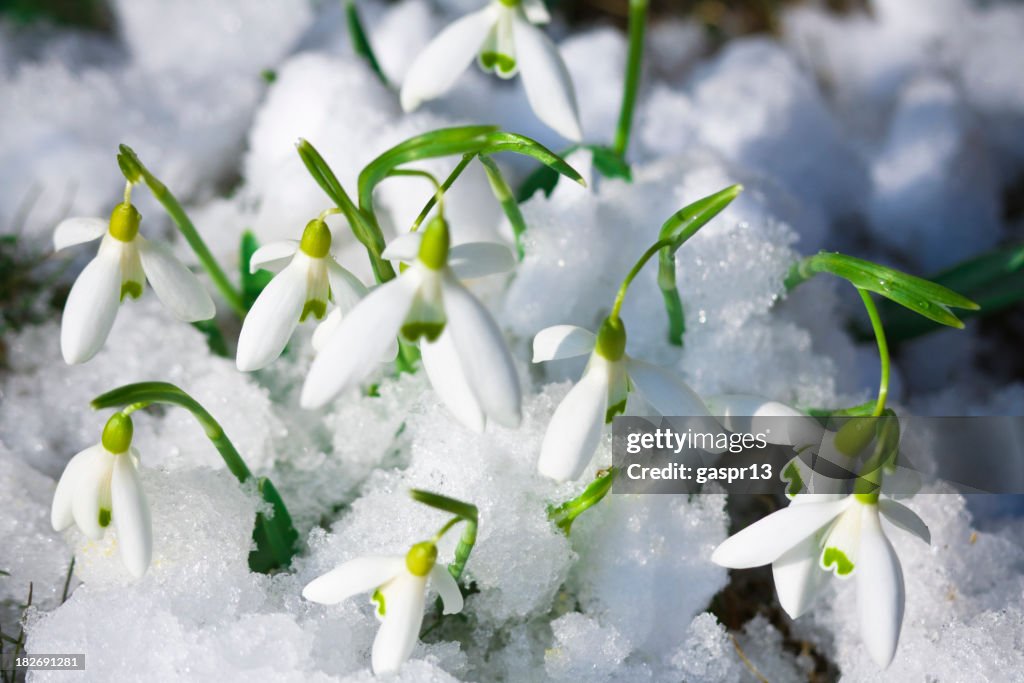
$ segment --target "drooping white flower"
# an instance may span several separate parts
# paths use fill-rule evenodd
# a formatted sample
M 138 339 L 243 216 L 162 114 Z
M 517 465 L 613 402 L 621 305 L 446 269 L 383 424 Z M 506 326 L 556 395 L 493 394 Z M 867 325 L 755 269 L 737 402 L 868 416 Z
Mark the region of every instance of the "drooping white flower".
M 879 498 L 874 494 L 853 494 L 845 496 L 808 494 L 797 496 L 792 504 L 749 526 L 720 544 L 712 555 L 712 560 L 722 566 L 739 569 L 772 564 L 775 583 L 781 605 L 794 618 L 803 613 L 813 601 L 829 571 L 841 578 L 857 577 L 858 609 L 862 639 L 872 659 L 882 667 L 889 666 L 896 652 L 904 611 L 904 581 L 900 562 L 880 523 L 880 512 L 889 522 L 930 543 L 928 527 L 912 510 L 892 500 Z
M 506 79 L 521 73 L 528 100 L 540 120 L 567 139 L 579 141 L 582 137 L 574 91 L 570 76 L 557 48 L 537 25 L 547 23 L 550 18 L 542 0 L 493 0 L 484 8 L 462 17 L 443 30 L 416 59 L 406 76 L 401 91 L 402 108 L 409 113 L 423 102 L 437 97 L 449 90 L 475 57 L 482 68 Z
M 309 222 L 304 231 L 301 242 L 285 241 L 267 244 L 256 251 L 249 260 L 252 273 L 261 268 L 278 272 L 256 300 L 244 320 L 239 339 L 236 361 L 239 370 L 250 371 L 263 368 L 280 356 L 298 324 L 311 315 L 316 319 L 324 319 L 329 300 L 334 300 L 339 318 L 367 294 L 367 289 L 358 278 L 338 264 L 330 252 L 332 238 L 330 230 L 321 217 Z
M 710 415 L 702 400 L 687 384 L 670 372 L 652 364 L 631 358 L 625 353 L 626 333 L 620 319 L 606 318 L 596 336 L 588 330 L 570 325 L 559 325 L 544 329 L 534 337 L 533 363 L 590 354 L 589 362 L 580 380 L 565 397 L 556 410 L 545 434 L 538 463 L 539 473 L 558 481 L 574 480 L 580 477 L 596 451 L 605 424 L 611 422 L 614 416 L 625 411 L 628 395 L 633 392 L 639 393 L 658 414 L 668 416 L 690 416 L 702 421 Z
M 70 364 L 82 363 L 92 358 L 102 347 L 113 325 L 120 303 L 126 297 L 137 298 L 141 296 L 147 279 L 162 303 L 181 321 L 194 322 L 211 318 L 215 313 L 214 303 L 196 276 L 163 245 L 148 241 L 139 234 L 140 214 L 129 202 L 116 205 L 109 220 L 79 217 L 66 219 L 57 226 L 54 236 L 54 246 L 56 250 L 102 238 L 97 256 L 82 271 L 70 291 L 64 310 L 61 329 L 61 349 L 65 361 Z
M 458 613 L 463 609 L 463 598 L 458 585 L 445 566 L 436 563 L 437 547 L 432 541 L 415 544 L 405 556 L 372 556 L 356 558 L 315 579 L 304 588 L 302 594 L 307 600 L 323 604 L 336 604 L 357 594 L 371 592 L 377 617 L 383 622 L 374 641 L 372 652 L 372 666 L 375 673 L 380 674 L 397 671 L 409 657 L 417 641 L 422 624 L 428 583 L 441 597 L 444 615 Z
M 515 259 L 505 246 L 486 243 L 471 243 L 449 248 L 448 228 L 443 219 L 435 218 L 421 234 L 415 233 L 401 237 L 386 248 L 384 258 L 413 261 L 397 278 L 376 288 L 342 319 L 314 360 L 302 391 L 301 404 L 309 408 L 322 406 L 341 391 L 358 383 L 368 376 L 399 334 L 410 342 L 419 340 L 424 368 L 437 394 L 457 419 L 472 429 L 482 431 L 488 419 L 513 428 L 519 424 L 521 396 L 516 370 L 498 326 L 484 307 L 458 280 L 510 270 Z
M 105 426 L 101 442 L 80 452 L 69 461 L 56 487 L 51 510 L 51 524 L 56 531 L 62 531 L 74 525 L 91 540 L 101 540 L 109 524 L 114 523 L 122 562 L 134 577 L 144 575 L 150 563 L 152 546 L 152 532 L 149 508 L 137 471 L 138 453 L 130 446 L 133 432 L 131 418 L 121 413 L 116 413 Z

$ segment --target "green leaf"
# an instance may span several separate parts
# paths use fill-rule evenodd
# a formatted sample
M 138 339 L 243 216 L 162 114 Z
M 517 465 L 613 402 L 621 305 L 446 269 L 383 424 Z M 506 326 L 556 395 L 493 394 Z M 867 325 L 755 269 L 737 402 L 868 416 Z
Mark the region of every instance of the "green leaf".
M 742 185 L 736 184 L 694 202 L 684 207 L 668 218 L 664 223 L 659 233 L 659 240 L 669 239 L 673 241 L 672 252 L 676 250 L 699 230 L 731 203 L 743 189 Z
M 560 156 L 532 139 L 518 134 L 501 131 L 495 131 L 488 135 L 487 145 L 480 153 L 493 154 L 498 152 L 507 151 L 531 157 L 564 176 L 585 187 L 586 183 L 582 176 Z
M 963 323 L 950 311 L 950 307 L 977 311 L 978 304 L 942 285 L 875 263 L 835 252 L 820 252 L 795 264 L 786 280 L 788 290 L 817 273 L 826 272 L 846 280 L 855 286 L 878 294 L 922 316 L 940 324 L 962 329 Z
M 250 567 L 253 571 L 268 573 L 273 570 L 287 567 L 295 553 L 298 536 L 286 507 L 275 487 L 269 479 L 262 477 L 258 480 L 258 489 L 262 499 L 272 506 L 273 513 L 269 518 L 261 512 L 257 514 L 253 535 L 256 547 L 250 554 L 248 559 Z
M 345 7 L 346 22 L 353 49 L 359 56 L 366 60 L 368 64 L 384 85 L 388 86 L 388 80 L 379 64 L 362 23 L 358 10 L 353 0 L 346 0 Z
M 247 230 L 242 234 L 240 242 L 240 278 L 243 298 L 247 307 L 251 307 L 263 290 L 273 278 L 273 274 L 266 270 L 260 269 L 255 272 L 250 272 L 250 262 L 253 255 L 260 246 L 256 237 L 251 231 Z
M 215 355 L 225 358 L 230 357 L 230 353 L 225 339 L 222 332 L 216 322 L 215 318 L 191 323 L 193 327 L 200 331 L 205 336 L 208 347 Z
M 499 202 L 510 224 L 513 231 L 518 259 L 522 260 L 525 254 L 523 241 L 527 227 L 525 220 L 512 191 L 496 163 L 488 155 L 482 154 L 478 157 L 485 170 L 493 193 Z
M 478 511 L 477 506 L 439 494 L 418 489 L 410 489 L 410 494 L 413 499 L 424 504 L 439 510 L 444 511 L 472 522 L 475 526 L 478 521 Z
M 548 506 L 548 517 L 568 536 L 570 532 L 572 524 L 576 518 L 588 509 L 600 502 L 610 491 L 618 470 L 612 467 L 598 473 L 597 477 L 584 490 L 580 495 L 557 506 Z
M 632 182 L 631 166 L 611 148 L 598 145 L 585 145 L 587 149 L 591 151 L 594 169 L 604 177 L 614 179 L 623 179 Z

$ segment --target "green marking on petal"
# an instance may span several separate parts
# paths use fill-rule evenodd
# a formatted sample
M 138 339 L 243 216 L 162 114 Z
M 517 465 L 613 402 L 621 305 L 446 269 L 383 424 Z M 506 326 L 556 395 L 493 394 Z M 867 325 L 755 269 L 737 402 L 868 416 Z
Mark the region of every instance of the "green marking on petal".
M 623 414 L 625 410 L 627 399 L 623 399 L 623 400 L 607 408 L 605 418 L 605 423 L 612 423 L 614 416 Z
M 313 315 L 315 319 L 319 320 L 323 319 L 326 313 L 326 309 L 327 305 L 325 301 L 315 300 L 308 300 L 305 304 L 300 317 L 300 322 L 304 322 L 309 315 Z
M 112 516 L 111 510 L 101 508 L 99 511 L 98 520 L 99 524 L 102 528 L 106 528 L 110 524 Z
M 143 288 L 140 283 L 133 281 L 126 281 L 122 283 L 120 295 L 120 301 L 124 301 L 126 297 L 130 297 L 132 299 L 136 299 L 140 298 L 143 292 Z
M 509 74 L 514 72 L 517 64 L 515 58 L 509 55 L 491 51 L 481 52 L 480 61 L 485 70 L 492 71 L 497 71 L 504 74 Z
M 371 602 L 375 604 L 375 611 L 378 617 L 384 618 L 386 611 L 385 599 L 383 593 L 378 589 L 373 592 L 371 598 Z
M 822 564 L 827 569 L 833 569 L 838 576 L 849 576 L 853 571 L 855 567 L 843 551 L 834 547 L 829 547 L 824 550 Z
M 800 470 L 796 465 L 795 461 L 791 461 L 784 469 L 782 475 L 783 481 L 787 482 L 786 495 L 791 498 L 802 492 L 805 485 Z
M 433 342 L 440 336 L 443 331 L 445 326 L 445 322 L 411 322 L 402 326 L 401 331 L 401 335 L 410 342 L 416 342 L 422 337 L 426 337 L 429 341 Z

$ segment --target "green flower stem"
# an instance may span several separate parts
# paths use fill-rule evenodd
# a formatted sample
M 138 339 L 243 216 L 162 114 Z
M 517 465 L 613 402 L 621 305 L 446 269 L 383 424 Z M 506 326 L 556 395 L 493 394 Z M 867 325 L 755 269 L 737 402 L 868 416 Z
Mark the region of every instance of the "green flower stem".
M 548 516 L 566 535 L 570 534 L 572 524 L 577 517 L 603 499 L 611 489 L 614 480 L 618 472 L 617 468 L 612 467 L 599 473 L 595 480 L 588 485 L 580 495 L 556 507 L 549 507 Z
M 122 386 L 97 397 L 90 403 L 94 409 L 117 408 L 130 412 L 154 403 L 168 404 L 184 408 L 195 417 L 231 472 L 239 482 L 245 483 L 253 478 L 253 474 L 221 426 L 204 407 L 188 394 L 173 384 L 162 382 L 144 382 Z M 257 514 L 253 535 L 258 548 L 250 554 L 249 563 L 253 570 L 264 572 L 288 566 L 294 555 L 298 534 L 293 527 L 290 515 L 282 499 L 269 479 L 259 477 L 257 484 L 261 497 L 273 507 L 273 514 L 269 518 L 261 512 Z
M 890 356 L 884 330 L 876 306 L 869 293 L 863 289 L 857 288 L 868 314 L 878 347 L 881 369 L 881 376 L 877 399 L 872 415 L 876 417 L 881 416 L 885 409 L 890 377 Z
M 676 346 L 682 346 L 686 328 L 685 323 L 685 312 L 677 286 L 675 255 L 671 248 L 667 247 L 662 249 L 659 254 L 659 264 L 657 282 L 663 297 L 665 309 L 668 320 L 668 338 L 670 343 Z
M 522 261 L 525 255 L 524 238 L 527 226 L 514 193 L 506 181 L 495 161 L 490 156 L 481 154 L 479 159 L 484 168 L 494 195 L 499 202 L 512 227 L 518 260 Z
M 474 153 L 468 153 L 463 155 L 459 162 L 449 175 L 437 188 L 435 193 L 427 202 L 414 222 L 413 232 L 419 227 L 436 204 L 442 200 L 444 193 L 448 191 L 457 179 L 468 166 L 476 154 Z M 395 174 L 395 171 L 391 171 L 390 174 Z
M 433 539 L 435 543 L 456 524 L 460 522 L 465 522 L 465 527 L 455 551 L 453 560 L 448 566 L 449 572 L 457 582 L 460 578 L 475 544 L 478 524 L 478 508 L 474 505 L 438 494 L 418 489 L 410 489 L 410 494 L 413 499 L 429 506 L 456 515 L 453 519 L 449 520 L 438 532 Z
M 443 218 L 444 214 L 443 196 L 445 189 L 437 180 L 435 176 L 429 172 L 415 169 L 394 169 L 389 172 L 387 177 L 418 177 L 426 179 L 433 185 L 435 192 L 431 199 L 430 207 L 432 207 L 436 204 L 439 208 L 439 213 Z M 431 209 L 427 208 L 418 215 L 410 228 L 409 232 L 417 232 Z
M 617 321 L 628 288 L 636 276 L 651 258 L 661 249 L 673 245 L 673 240 L 669 239 L 661 239 L 648 248 L 640 258 L 634 265 L 625 278 L 619 288 L 610 313 L 609 318 Z
M 141 162 L 133 150 L 122 143 L 118 157 L 119 165 L 130 182 L 136 182 L 141 179 L 164 208 L 186 240 L 224 299 L 240 319 L 245 317 L 248 311 L 241 293 L 231 282 L 214 257 L 177 199 L 160 180 L 155 177 Z
M 620 157 L 624 159 L 628 147 L 642 66 L 644 38 L 649 0 L 629 0 L 629 43 L 622 103 L 612 150 Z

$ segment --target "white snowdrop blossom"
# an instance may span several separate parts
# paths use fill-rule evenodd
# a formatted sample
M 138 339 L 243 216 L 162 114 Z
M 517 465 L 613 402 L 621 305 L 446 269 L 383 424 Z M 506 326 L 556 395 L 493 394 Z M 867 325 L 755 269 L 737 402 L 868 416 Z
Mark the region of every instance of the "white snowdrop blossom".
M 298 324 L 311 315 L 320 321 L 325 318 L 328 301 L 333 300 L 336 305 L 334 315 L 338 320 L 366 295 L 367 289 L 360 280 L 337 263 L 330 251 L 332 235 L 322 217 L 310 221 L 304 231 L 300 242 L 286 241 L 267 244 L 256 251 L 250 260 L 250 270 L 254 272 L 261 268 L 278 272 L 254 303 L 243 322 L 236 357 L 236 365 L 240 371 L 251 371 L 263 368 L 280 356 Z
M 790 505 L 749 526 L 720 544 L 712 554 L 712 560 L 721 566 L 739 569 L 771 564 L 780 604 L 795 619 L 809 607 L 830 572 L 843 579 L 856 576 L 861 637 L 870 656 L 881 667 L 887 667 L 895 655 L 903 619 L 905 595 L 903 574 L 899 560 L 880 523 L 881 517 L 930 544 L 928 527 L 912 510 L 890 499 L 881 499 L 875 494 L 854 493 L 850 495 L 818 494 L 798 495 Z
M 113 325 L 120 303 L 127 297 L 140 298 L 147 279 L 157 296 L 175 317 L 188 323 L 211 318 L 215 315 L 214 303 L 196 276 L 163 245 L 148 241 L 139 234 L 140 215 L 132 204 L 125 202 L 115 206 L 109 221 L 99 218 L 76 217 L 65 219 L 55 228 L 54 245 L 56 250 L 102 238 L 97 255 L 82 271 L 70 291 L 64 310 L 61 328 L 61 348 L 64 359 L 69 365 L 87 362 L 102 348 Z
M 406 556 L 366 556 L 349 561 L 310 582 L 303 590 L 302 595 L 308 600 L 323 604 L 335 604 L 360 593 L 371 592 L 371 600 L 376 606 L 375 613 L 382 623 L 372 647 L 372 669 L 378 674 L 397 671 L 410 656 L 417 641 L 422 624 L 428 583 L 441 597 L 444 614 L 455 614 L 463 609 L 463 598 L 457 583 L 445 566 L 437 564 L 437 548 L 433 542 L 427 541 L 413 545 Z
M 437 97 L 449 90 L 475 57 L 482 68 L 508 80 L 520 72 L 529 103 L 540 120 L 567 139 L 580 142 L 582 135 L 574 90 L 568 71 L 555 45 L 536 25 L 547 23 L 550 19 L 542 0 L 492 0 L 486 7 L 462 17 L 443 30 L 416 59 L 406 76 L 401 91 L 401 104 L 406 112 L 414 110 L 423 102 Z
M 687 384 L 670 372 L 652 364 L 631 358 L 625 353 L 626 335 L 621 319 L 608 317 L 604 320 L 597 336 L 585 329 L 569 325 L 559 325 L 544 329 L 534 337 L 533 363 L 590 354 L 589 361 L 581 378 L 558 406 L 546 431 L 538 463 L 538 472 L 557 481 L 575 480 L 580 477 L 596 451 L 605 424 L 610 423 L 615 415 L 624 413 L 629 393 L 637 392 L 658 414 L 669 416 L 690 416 L 700 419 L 703 425 L 709 414 L 702 400 Z
M 449 232 L 444 220 L 436 217 L 422 233 L 410 233 L 393 241 L 384 252 L 385 258 L 412 262 L 398 277 L 376 288 L 343 318 L 316 356 L 302 390 L 301 404 L 308 409 L 322 406 L 341 391 L 366 379 L 382 356 L 393 349 L 394 340 L 399 334 L 411 343 L 419 340 L 424 369 L 440 399 L 463 424 L 476 431 L 482 431 L 488 419 L 509 427 L 519 426 L 521 393 L 515 366 L 498 326 L 484 306 L 460 283 L 459 278 L 475 278 L 512 269 L 515 260 L 509 248 L 493 243 L 469 243 L 449 248 Z
M 137 578 L 145 574 L 150 563 L 152 546 L 152 531 L 149 508 L 137 471 L 138 453 L 131 446 L 133 427 L 129 416 L 117 412 L 105 425 L 100 443 L 81 451 L 69 461 L 56 487 L 51 510 L 51 524 L 56 531 L 62 531 L 74 525 L 91 540 L 100 540 L 112 521 L 117 533 L 117 541 L 122 562 L 131 574 Z

